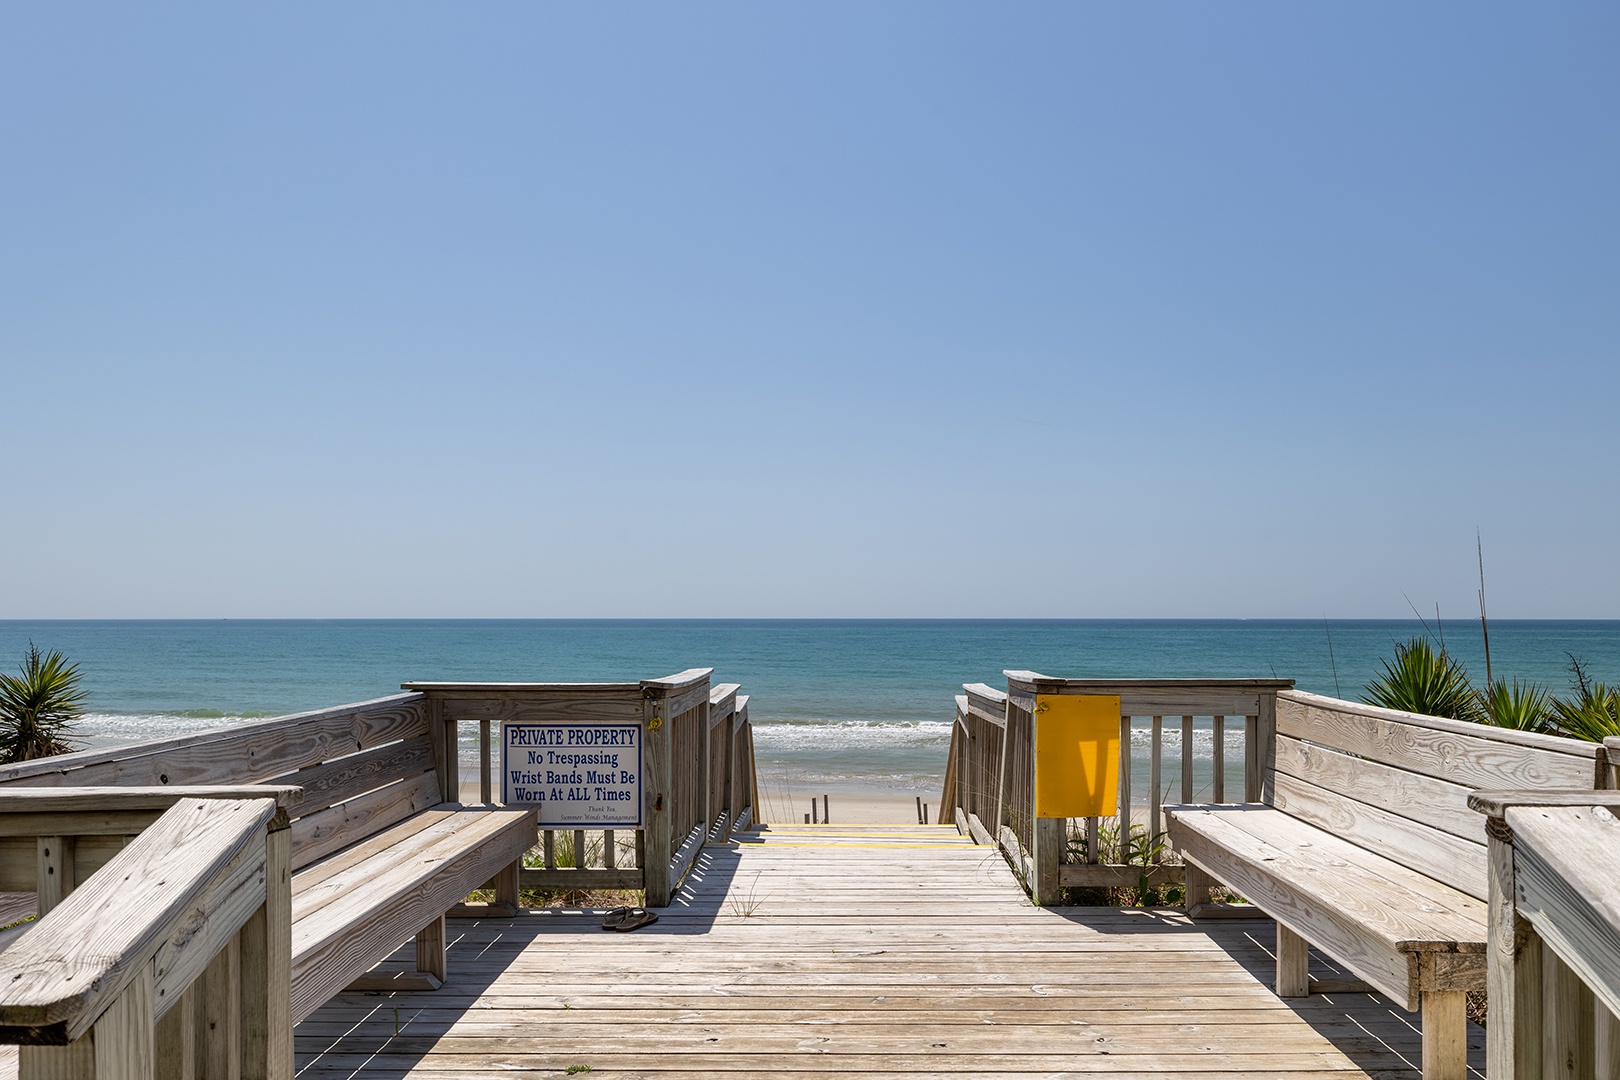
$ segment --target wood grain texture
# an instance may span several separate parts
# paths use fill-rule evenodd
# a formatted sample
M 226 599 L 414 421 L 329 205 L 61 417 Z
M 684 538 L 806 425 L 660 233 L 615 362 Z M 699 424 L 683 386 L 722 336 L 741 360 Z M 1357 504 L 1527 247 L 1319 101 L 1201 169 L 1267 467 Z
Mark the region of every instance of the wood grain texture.
M 710 692 L 710 713 L 709 720 L 711 727 L 734 715 L 736 710 L 736 697 L 741 688 L 739 684 L 731 683 L 723 683 L 712 686 Z
M 1528 921 L 1547 949 L 1558 956 L 1599 998 L 1611 1012 L 1620 1012 L 1620 863 L 1614 855 L 1620 848 L 1620 820 L 1601 807 L 1509 807 L 1504 818 L 1513 835 L 1515 915 Z
M 1541 995 L 1539 941 L 1534 941 L 1536 952 L 1528 963 L 1521 963 L 1534 936 L 1528 922 L 1516 915 L 1513 846 L 1504 826 L 1493 829 L 1488 844 L 1489 893 L 1487 974 L 1488 1042 L 1487 1056 L 1491 1076 L 1497 1080 L 1532 1080 L 1539 1075 L 1541 1028 Z
M 150 741 L 112 749 L 89 750 L 0 767 L 0 784 L 26 786 L 122 787 L 237 784 L 261 781 L 345 754 L 416 735 L 425 729 L 423 698 L 417 694 L 406 694 L 174 738 Z
M 1477 812 L 1470 808 L 1469 796 L 1475 789 L 1440 778 L 1402 769 L 1287 736 L 1278 736 L 1275 742 L 1275 771 L 1432 828 L 1436 828 L 1475 844 L 1484 843 L 1484 824 Z
M 289 829 L 277 829 L 266 834 L 264 903 L 239 930 L 242 1033 L 242 1080 L 293 1080 L 293 1059 L 291 999 L 291 837 Z M 178 1007 L 171 1014 L 185 1011 Z
M 334 876 L 321 884 L 333 895 L 306 915 L 299 910 L 302 896 L 295 894 L 292 934 L 292 1016 L 301 1019 L 398 946 L 531 847 L 536 830 L 534 810 L 484 809 L 463 811 L 453 816 L 454 830 L 434 836 L 432 842 L 412 849 L 409 859 L 385 848 L 372 860 L 351 865 L 344 873 L 364 886 L 344 888 Z
M 458 723 L 486 723 L 563 721 L 572 722 L 622 722 L 640 719 L 642 696 L 639 687 L 612 685 L 596 687 L 587 684 L 563 688 L 532 687 L 502 690 L 494 688 L 466 689 L 455 691 L 432 689 L 426 691 L 431 698 L 442 703 L 448 716 Z
M 196 996 L 198 1015 L 196 1027 L 197 1046 L 195 1055 L 199 1073 L 210 1080 L 241 1080 L 242 1044 L 239 942 L 233 938 L 215 956 L 199 980 L 200 991 Z
M 1279 771 L 1274 778 L 1274 806 L 1288 815 L 1332 833 L 1392 861 L 1484 901 L 1488 892 L 1483 828 L 1478 842 L 1471 842 L 1441 830 L 1315 786 Z
M 1033 907 L 1002 864 L 947 828 L 912 826 L 868 829 L 764 826 L 730 848 L 708 847 L 658 923 L 631 934 L 603 934 L 598 912 L 538 912 L 459 926 L 449 951 L 450 981 L 434 993 L 341 994 L 297 1029 L 303 1079 L 458 1080 L 506 1075 L 559 1075 L 572 1066 L 593 1077 L 882 1078 L 945 1076 L 990 1080 L 1099 1074 L 1115 1077 L 1195 1076 L 1205 1080 L 1413 1080 L 1420 1051 L 1419 1027 L 1383 999 L 1352 991 L 1280 1003 L 1268 987 L 1271 926 L 1236 923 L 1194 926 L 1175 911 Z M 413 967 L 408 946 L 379 968 L 380 973 Z M 1319 958 L 1311 974 L 1331 980 L 1346 974 Z M 1469 1027 L 1470 1054 L 1481 1066 L 1483 1036 Z
M 1422 999 L 1422 1080 L 1467 1080 L 1467 1036 L 1466 995 L 1460 991 L 1426 992 Z
M 394 782 L 432 771 L 435 767 L 435 755 L 431 737 L 425 731 L 411 738 L 283 774 L 275 779 L 273 783 L 293 786 L 303 791 L 303 797 L 291 810 L 291 817 L 309 816 Z
M 0 956 L 0 1024 L 11 1041 L 66 1043 L 84 1036 L 107 1007 L 140 972 L 147 971 L 164 944 L 190 938 L 198 902 L 225 871 L 242 858 L 263 868 L 264 829 L 276 811 L 273 799 L 224 801 L 182 800 L 94 876 L 84 882 Z
M 0 787 L 0 813 L 8 820 L 23 818 L 27 815 L 57 814 L 134 813 L 165 810 L 181 799 L 274 799 L 279 807 L 290 810 L 300 805 L 304 797 L 303 788 L 294 784 L 258 784 L 134 786 L 109 788 L 39 787 Z
M 1297 998 L 1309 996 L 1309 942 L 1279 922 L 1276 926 L 1276 965 L 1275 992 L 1279 998 Z
M 1421 987 L 1417 952 L 1468 950 L 1478 954 L 1479 990 L 1484 988 L 1485 911 L 1483 905 L 1458 891 L 1449 905 L 1438 902 L 1435 883 L 1388 860 L 1369 861 L 1369 853 L 1318 829 L 1311 838 L 1280 846 L 1264 838 L 1279 834 L 1286 823 L 1294 830 L 1310 829 L 1272 809 L 1177 810 L 1170 819 L 1172 841 L 1185 858 L 1244 896 L 1278 921 L 1390 996 L 1405 1009 L 1416 1008 Z
M 436 772 L 427 772 L 369 792 L 297 820 L 292 825 L 293 864 L 295 870 L 363 840 L 425 810 L 441 804 L 441 783 Z
M 1005 710 L 1007 694 L 983 683 L 964 684 L 966 709 L 971 714 L 996 727 L 1002 727 L 1005 722 Z
M 1088 694 L 1120 697 L 1122 715 L 1139 716 L 1162 715 L 1250 715 L 1258 712 L 1261 699 L 1293 686 L 1293 680 L 1270 679 L 1061 679 L 1024 671 L 1006 671 L 1009 700 L 1020 709 L 1032 710 L 1036 694 Z
M 1594 744 L 1488 726 L 1414 715 L 1292 691 L 1278 695 L 1277 734 L 1289 736 L 1472 788 L 1593 788 L 1596 754 Z
M 1586 1080 L 1595 1075 L 1595 1042 L 1593 996 L 1591 989 L 1550 947 L 1542 952 L 1543 1027 L 1541 1075 L 1546 1080 Z

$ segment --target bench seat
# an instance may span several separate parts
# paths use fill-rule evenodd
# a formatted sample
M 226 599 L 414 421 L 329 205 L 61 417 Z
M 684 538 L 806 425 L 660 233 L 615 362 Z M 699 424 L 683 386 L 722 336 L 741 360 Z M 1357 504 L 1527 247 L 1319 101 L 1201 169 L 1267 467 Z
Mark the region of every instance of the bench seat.
M 1417 1010 L 1423 991 L 1485 990 L 1486 975 L 1487 903 L 1269 806 L 1250 805 L 1213 807 L 1187 806 L 1170 808 L 1172 840 L 1184 859 L 1246 898 L 1292 932 L 1312 942 L 1407 1010 Z
M 292 882 L 292 1014 L 295 1022 L 304 1018 L 380 960 L 388 956 L 463 899 L 469 891 L 522 858 L 536 840 L 535 810 L 488 807 L 469 809 L 447 802 L 416 814 L 295 873 Z

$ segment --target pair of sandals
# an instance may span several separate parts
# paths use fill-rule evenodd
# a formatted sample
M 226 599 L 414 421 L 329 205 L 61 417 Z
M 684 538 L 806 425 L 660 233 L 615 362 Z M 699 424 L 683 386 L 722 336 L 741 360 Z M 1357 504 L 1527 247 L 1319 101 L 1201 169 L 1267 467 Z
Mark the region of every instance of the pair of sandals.
M 644 908 L 636 907 L 620 907 L 612 910 L 605 917 L 601 927 L 605 931 L 628 932 L 658 922 L 658 914 Z

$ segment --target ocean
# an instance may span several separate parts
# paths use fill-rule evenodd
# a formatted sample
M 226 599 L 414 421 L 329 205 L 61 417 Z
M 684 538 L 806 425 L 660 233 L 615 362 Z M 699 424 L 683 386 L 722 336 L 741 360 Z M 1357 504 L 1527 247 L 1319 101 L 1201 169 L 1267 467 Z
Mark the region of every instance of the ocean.
M 1398 642 L 1426 630 L 1416 621 L 1188 620 L 548 620 L 74 621 L 0 622 L 0 670 L 15 671 L 29 640 L 46 650 L 59 649 L 81 665 L 91 702 L 80 736 L 94 746 L 226 726 L 233 722 L 384 696 L 411 680 L 584 681 L 652 678 L 695 666 L 715 667 L 715 681 L 740 682 L 749 695 L 761 780 L 782 788 L 879 791 L 938 798 L 957 692 L 965 681 L 1004 687 L 1003 670 L 1021 668 L 1070 677 L 1284 677 L 1311 691 L 1356 699 Z M 1620 621 L 1503 621 L 1490 624 L 1494 673 L 1568 689 L 1570 655 L 1582 658 L 1593 677 L 1620 683 Z M 1447 622 L 1438 628 L 1450 650 L 1483 683 L 1483 653 L 1478 622 Z M 1199 757 L 1210 753 L 1207 732 L 1194 746 Z

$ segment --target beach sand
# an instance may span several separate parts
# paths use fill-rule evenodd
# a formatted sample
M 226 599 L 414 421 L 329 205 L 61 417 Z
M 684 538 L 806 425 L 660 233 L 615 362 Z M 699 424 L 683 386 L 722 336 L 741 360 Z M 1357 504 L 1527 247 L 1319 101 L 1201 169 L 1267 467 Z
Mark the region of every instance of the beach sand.
M 811 810 L 812 799 L 816 804 L 816 820 L 821 820 L 822 797 L 827 795 L 831 820 L 835 824 L 918 824 L 917 794 L 912 794 L 841 788 L 825 788 L 814 790 L 792 786 L 776 786 L 762 779 L 760 783 L 761 820 L 768 824 L 802 824 Z M 939 808 L 939 791 L 920 795 L 928 810 L 928 822 L 937 823 Z
M 756 816 L 756 820 L 774 824 L 802 823 L 814 796 L 817 804 L 817 819 L 820 820 L 821 795 L 828 794 L 833 824 L 917 824 L 916 795 L 833 788 L 814 791 L 775 786 L 761 780 L 760 797 L 765 813 Z M 481 801 L 479 780 L 462 780 L 462 801 L 471 806 Z M 939 809 L 939 792 L 922 798 L 928 805 L 929 823 L 936 823 Z

